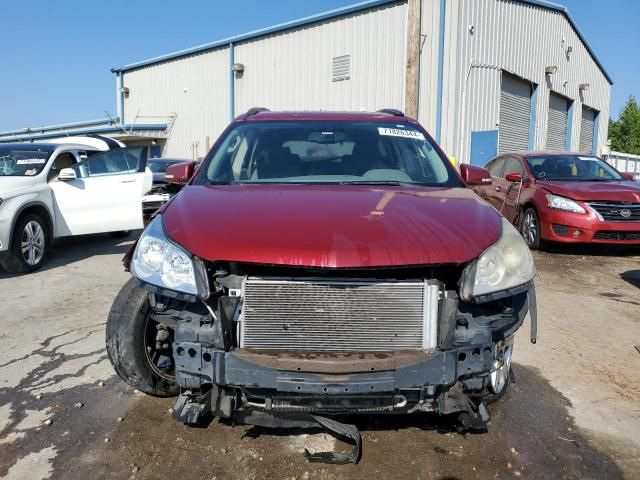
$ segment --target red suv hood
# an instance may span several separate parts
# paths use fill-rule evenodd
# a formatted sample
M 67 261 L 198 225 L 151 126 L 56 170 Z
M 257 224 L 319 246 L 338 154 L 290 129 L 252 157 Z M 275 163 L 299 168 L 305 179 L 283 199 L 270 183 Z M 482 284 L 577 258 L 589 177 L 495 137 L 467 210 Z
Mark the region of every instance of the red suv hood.
M 628 181 L 583 182 L 577 181 L 537 181 L 537 185 L 551 192 L 551 193 L 581 201 L 617 201 L 636 202 L 640 203 L 640 183 Z
M 469 189 L 458 189 L 327 185 L 314 186 L 304 185 L 237 185 L 233 186 L 187 186 L 173 200 L 163 213 L 165 230 L 169 237 L 198 257 L 209 260 L 336 268 L 461 263 L 471 260 L 497 241 L 501 234 L 501 221 L 498 213 L 482 201 Z

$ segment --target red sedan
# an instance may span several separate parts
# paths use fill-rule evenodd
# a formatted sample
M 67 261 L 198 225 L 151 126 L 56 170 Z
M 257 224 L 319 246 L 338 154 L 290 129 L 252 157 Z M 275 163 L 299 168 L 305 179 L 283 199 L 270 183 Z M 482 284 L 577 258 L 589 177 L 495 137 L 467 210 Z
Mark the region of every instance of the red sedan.
M 492 160 L 484 167 L 491 173 L 492 183 L 475 187 L 476 192 L 502 212 L 520 230 L 530 248 L 540 248 L 545 242 L 640 244 L 640 184 L 633 181 L 633 175 L 620 173 L 601 159 L 591 155 L 563 152 L 526 152 L 506 154 Z

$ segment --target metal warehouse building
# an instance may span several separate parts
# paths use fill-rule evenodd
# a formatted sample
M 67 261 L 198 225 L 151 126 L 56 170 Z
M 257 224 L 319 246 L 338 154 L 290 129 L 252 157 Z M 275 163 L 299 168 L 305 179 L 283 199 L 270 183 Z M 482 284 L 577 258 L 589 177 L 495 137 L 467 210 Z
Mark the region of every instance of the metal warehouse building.
M 464 162 L 482 164 L 497 153 L 527 149 L 572 150 L 600 153 L 607 137 L 611 80 L 565 8 L 542 0 L 372 0 L 114 69 L 116 80 L 117 109 L 116 134 L 130 143 L 153 142 L 164 157 L 201 157 L 233 117 L 256 105 L 276 110 L 374 110 L 382 108 L 398 108 L 415 117 L 434 135 L 448 154 Z M 28 138 L 39 138 L 32 131 Z

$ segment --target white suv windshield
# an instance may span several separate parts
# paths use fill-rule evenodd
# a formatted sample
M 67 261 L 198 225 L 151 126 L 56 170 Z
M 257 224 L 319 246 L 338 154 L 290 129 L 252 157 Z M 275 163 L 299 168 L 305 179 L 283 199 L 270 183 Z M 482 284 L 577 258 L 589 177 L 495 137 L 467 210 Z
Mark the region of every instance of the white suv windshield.
M 299 122 L 250 122 L 238 125 L 226 134 L 220 143 L 208 157 L 200 180 L 207 183 L 222 184 L 284 183 L 395 184 L 408 184 L 438 186 L 461 186 L 447 160 L 441 156 L 427 137 L 413 125 L 365 122 L 327 121 L 303 121 Z
M 51 154 L 51 150 L 32 148 L 30 149 L 26 148 L 24 149 L 12 147 L 9 148 L 0 146 L 0 176 L 34 176 L 41 172 L 49 158 Z

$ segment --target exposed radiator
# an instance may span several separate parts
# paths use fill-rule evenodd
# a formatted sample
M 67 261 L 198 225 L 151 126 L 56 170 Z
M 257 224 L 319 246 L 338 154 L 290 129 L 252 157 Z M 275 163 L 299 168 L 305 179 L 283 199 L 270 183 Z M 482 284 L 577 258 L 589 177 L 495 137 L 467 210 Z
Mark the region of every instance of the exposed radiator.
M 240 347 L 254 349 L 317 352 L 378 352 L 417 349 L 431 349 L 436 348 L 439 298 L 439 287 L 437 283 L 420 280 L 410 281 L 378 281 L 318 279 L 293 279 L 248 277 L 244 289 L 244 302 L 240 322 Z

